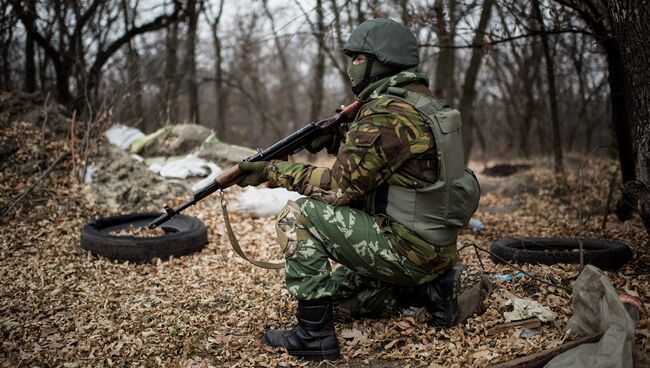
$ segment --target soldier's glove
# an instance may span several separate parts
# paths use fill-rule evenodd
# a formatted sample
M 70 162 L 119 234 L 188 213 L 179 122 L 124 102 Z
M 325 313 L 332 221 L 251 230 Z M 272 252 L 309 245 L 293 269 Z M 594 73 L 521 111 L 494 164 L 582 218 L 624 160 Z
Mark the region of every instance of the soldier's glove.
M 325 148 L 328 154 L 337 154 L 342 140 L 344 138 L 346 129 L 345 127 L 341 125 L 333 130 L 322 135 L 318 137 L 311 142 L 305 147 L 310 153 L 315 154 L 319 152 Z
M 253 162 L 243 161 L 238 164 L 239 170 L 245 175 L 242 180 L 237 183 L 241 187 L 245 187 L 250 185 L 257 186 L 267 181 L 267 161 L 261 161 Z

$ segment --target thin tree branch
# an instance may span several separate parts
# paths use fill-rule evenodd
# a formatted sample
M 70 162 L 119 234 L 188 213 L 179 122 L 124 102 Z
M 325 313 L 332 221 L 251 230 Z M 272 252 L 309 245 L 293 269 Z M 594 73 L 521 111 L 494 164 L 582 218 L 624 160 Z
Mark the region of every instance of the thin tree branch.
M 15 13 L 24 25 L 26 32 L 30 33 L 35 41 L 41 46 L 56 67 L 59 67 L 63 64 L 60 58 L 61 54 L 50 42 L 47 38 L 40 34 L 35 25 L 35 14 L 27 14 L 24 10 L 19 1 L 11 1 Z
M 595 38 L 600 38 L 595 34 L 586 30 L 576 29 L 559 29 L 557 30 L 549 30 L 545 32 L 541 30 L 536 30 L 526 34 L 513 36 L 492 41 L 488 42 L 480 43 L 476 43 L 463 45 L 443 46 L 437 43 L 433 44 L 419 44 L 418 47 L 435 47 L 443 49 L 446 48 L 458 49 L 473 48 L 479 48 L 509 42 L 520 39 L 535 37 L 543 33 L 550 34 L 561 34 L 574 33 L 587 35 L 591 36 Z
M 156 17 L 153 21 L 131 29 L 126 32 L 121 36 L 110 44 L 105 50 L 98 52 L 95 61 L 90 69 L 90 73 L 88 74 L 98 73 L 111 56 L 125 44 L 135 37 L 141 34 L 163 28 L 177 20 L 180 13 L 180 7 L 175 7 L 173 14 L 166 14 Z

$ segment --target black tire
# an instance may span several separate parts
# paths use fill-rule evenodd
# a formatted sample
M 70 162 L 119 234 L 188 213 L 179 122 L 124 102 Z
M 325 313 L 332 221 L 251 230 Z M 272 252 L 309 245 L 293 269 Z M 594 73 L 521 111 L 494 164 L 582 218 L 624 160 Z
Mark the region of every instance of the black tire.
M 491 245 L 491 257 L 495 262 L 502 263 L 508 262 L 517 263 L 526 263 L 550 265 L 560 263 L 580 264 L 579 243 L 578 239 L 570 238 L 507 238 L 495 241 Z M 591 264 L 602 269 L 617 269 L 621 267 L 631 259 L 632 253 L 628 245 L 618 242 L 604 240 L 582 239 L 585 264 Z
M 135 227 L 145 227 L 152 221 L 162 214 L 160 213 L 134 213 L 123 215 L 97 219 L 84 226 L 81 233 L 81 248 L 88 250 L 93 254 L 115 260 L 138 262 L 147 262 L 155 258 L 166 259 L 172 256 L 179 256 L 184 255 L 202 250 L 207 243 L 207 230 L 204 224 L 197 218 L 184 215 L 177 215 L 171 220 L 160 226 L 167 233 L 161 236 L 151 237 L 116 236 L 111 233 L 125 229 L 131 225 Z

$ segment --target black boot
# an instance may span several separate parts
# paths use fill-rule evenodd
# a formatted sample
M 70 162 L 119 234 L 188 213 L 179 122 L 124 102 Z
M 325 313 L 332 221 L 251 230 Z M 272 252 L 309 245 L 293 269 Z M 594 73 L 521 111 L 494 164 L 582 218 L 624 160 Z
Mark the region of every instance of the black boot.
M 444 327 L 450 327 L 460 322 L 458 317 L 459 313 L 457 294 L 460 287 L 459 283 L 460 279 L 460 275 L 463 269 L 463 265 L 458 263 L 433 280 L 420 285 L 410 287 L 398 286 L 393 289 L 393 293 L 398 302 L 404 307 L 425 307 L 430 314 L 429 324 L 433 326 Z
M 321 299 L 306 301 L 299 300 L 297 313 L 298 325 L 291 330 L 268 330 L 263 337 L 264 342 L 269 345 L 275 347 L 285 347 L 290 354 L 303 359 L 319 361 L 322 360 L 336 360 L 341 356 L 333 322 L 332 321 L 333 311 L 331 298 L 323 298 Z
M 460 277 L 464 267 L 460 262 L 456 264 L 432 281 L 416 286 L 409 287 L 397 286 L 393 289 L 393 294 L 400 305 L 405 308 L 412 307 L 425 307 L 429 313 L 430 317 L 428 323 L 433 326 L 442 327 L 449 327 L 464 322 L 475 313 L 481 310 L 484 301 L 491 293 L 491 284 L 486 276 L 481 273 L 476 275 L 475 279 L 463 286 L 461 291 Z

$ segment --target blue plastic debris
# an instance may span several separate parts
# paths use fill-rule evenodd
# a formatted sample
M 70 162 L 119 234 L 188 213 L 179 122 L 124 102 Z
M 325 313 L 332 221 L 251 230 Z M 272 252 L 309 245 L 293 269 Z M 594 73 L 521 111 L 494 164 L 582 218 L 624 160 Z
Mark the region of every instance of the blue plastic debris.
M 526 274 L 522 272 L 518 272 L 520 273 L 512 274 L 503 274 L 495 275 L 495 280 L 498 282 L 509 282 L 515 279 L 519 279 L 523 278 L 527 275 Z
M 475 218 L 471 218 L 468 223 L 469 228 L 473 231 L 476 232 L 480 232 L 484 230 L 485 229 L 485 225 L 479 220 Z

